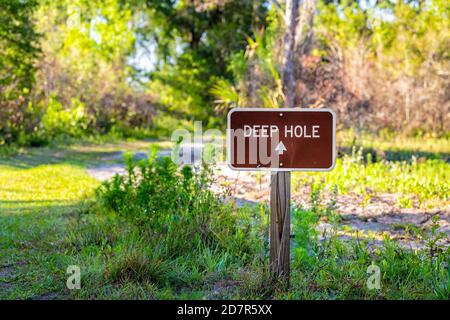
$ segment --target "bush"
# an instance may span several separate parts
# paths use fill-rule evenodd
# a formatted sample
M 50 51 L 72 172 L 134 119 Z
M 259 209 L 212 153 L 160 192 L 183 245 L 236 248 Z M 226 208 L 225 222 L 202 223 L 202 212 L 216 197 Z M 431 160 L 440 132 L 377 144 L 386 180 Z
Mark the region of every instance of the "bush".
M 81 137 L 86 132 L 88 125 L 88 118 L 84 104 L 76 99 L 72 99 L 70 108 L 64 109 L 61 103 L 51 96 L 47 109 L 42 118 L 41 123 L 41 128 L 42 134 L 49 138 L 53 138 L 61 135 L 65 135 L 73 137 Z
M 40 51 L 38 40 L 40 35 L 36 32 L 32 15 L 39 3 L 34 0 L 10 0 L 6 1 L 2 0 L 0 4 L 0 114 L 0 145 L 17 140 L 20 131 L 25 126 L 28 119 L 27 106 L 30 99 L 30 93 L 34 85 L 35 69 L 35 63 Z
M 163 242 L 166 246 L 170 256 L 181 256 L 193 251 L 200 253 L 204 248 L 208 248 L 212 251 L 220 250 L 228 253 L 233 257 L 245 260 L 252 256 L 260 241 L 258 235 L 251 228 L 251 217 L 246 210 L 234 210 L 232 205 L 224 204 L 220 197 L 211 190 L 211 169 L 204 165 L 200 168 L 185 167 L 177 168 L 176 164 L 168 157 L 156 158 L 156 149 L 153 150 L 148 160 L 142 160 L 136 163 L 130 154 L 126 155 L 127 175 L 123 176 L 117 175 L 110 181 L 104 182 L 97 191 L 100 208 L 107 211 L 113 212 L 145 230 L 145 236 L 152 241 Z

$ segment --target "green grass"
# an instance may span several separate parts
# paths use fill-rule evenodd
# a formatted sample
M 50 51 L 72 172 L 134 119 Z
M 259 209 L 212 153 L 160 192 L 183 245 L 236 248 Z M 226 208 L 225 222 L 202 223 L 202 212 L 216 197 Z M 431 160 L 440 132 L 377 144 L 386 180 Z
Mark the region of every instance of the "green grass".
M 450 136 L 444 137 L 419 136 L 411 137 L 404 136 L 394 132 L 383 131 L 376 135 L 363 132 L 358 133 L 353 130 L 341 130 L 337 132 L 337 144 L 350 152 L 353 146 L 361 147 L 367 151 L 377 152 L 379 156 L 388 160 L 410 160 L 412 156 L 439 159 L 449 160 L 450 154 Z
M 435 159 L 404 161 L 389 161 L 383 160 L 376 162 L 372 162 L 369 155 L 365 160 L 362 155 L 361 148 L 360 151 L 338 159 L 335 169 L 327 173 L 294 173 L 294 188 L 313 183 L 313 181 L 319 181 L 330 191 L 335 185 L 341 194 L 355 194 L 363 196 L 367 202 L 373 196 L 387 193 L 396 194 L 399 207 L 408 207 L 431 208 L 435 207 L 448 208 L 450 204 L 450 164 L 442 160 Z
M 78 201 L 86 194 L 92 193 L 93 188 L 97 186 L 98 182 L 93 179 L 88 177 L 84 169 L 76 166 L 64 164 L 58 164 L 54 165 L 41 165 L 33 168 L 23 169 L 6 166 L 0 166 L 0 179 L 2 183 L 0 190 L 0 208 L 5 209 L 9 207 L 17 208 L 17 205 L 26 205 L 31 210 L 35 204 L 41 207 L 53 204 L 67 204 L 71 202 Z
M 65 254 L 62 245 L 70 217 L 78 215 L 82 207 L 80 200 L 87 195 L 91 194 L 98 182 L 89 177 L 82 168 L 65 164 L 43 165 L 27 169 L 20 169 L 13 166 L 0 166 L 0 226 L 0 264 L 3 277 L 0 281 L 0 298 L 27 298 L 52 297 L 55 291 L 58 296 L 64 296 L 64 275 L 66 267 L 72 262 L 72 257 Z
M 167 140 L 132 140 L 116 141 L 118 140 L 104 142 L 101 140 L 96 140 L 92 142 L 84 141 L 67 145 L 61 144 L 57 144 L 54 146 L 49 146 L 36 148 L 0 147 L 0 165 L 25 169 L 44 164 L 68 164 L 83 167 L 107 163 L 122 163 L 123 157 L 116 155 L 120 152 L 128 152 L 147 151 L 153 145 L 157 145 L 162 149 L 166 149 L 172 147 L 173 143 Z
M 450 299 L 450 273 L 449 269 L 450 257 L 450 250 L 438 244 L 439 239 L 445 236 L 437 231 L 438 219 L 433 219 L 432 232 L 421 235 L 427 238 L 427 248 L 423 250 L 402 250 L 395 241 L 385 237 L 383 245 L 374 248 L 370 238 L 360 238 L 357 232 L 353 233 L 353 240 L 344 241 L 337 236 L 337 228 L 328 233 L 322 241 L 318 241 L 318 234 L 314 227 L 318 222 L 318 217 L 330 208 L 316 209 L 312 211 L 306 211 L 296 207 L 293 212 L 295 241 L 296 245 L 293 250 L 294 260 L 292 288 L 288 293 L 282 293 L 277 297 L 289 299 L 438 299 Z M 368 277 L 368 267 L 373 265 L 380 268 L 380 289 L 369 289 L 366 284 Z
M 402 198 L 420 201 L 420 206 L 448 206 L 449 164 L 442 160 L 371 162 L 357 154 L 339 159 L 336 169 L 330 173 L 294 174 L 295 183 L 313 184 L 309 207 L 293 209 L 293 229 L 296 236 L 293 244 L 291 287 L 288 291 L 278 283 L 273 283 L 267 273 L 268 246 L 267 231 L 267 210 L 266 206 L 239 208 L 221 204 L 218 198 L 197 180 L 185 181 L 182 174 L 166 165 L 149 171 L 148 183 L 143 183 L 138 179 L 127 185 L 127 180 L 95 196 L 99 182 L 88 176 L 85 169 L 88 164 L 119 160 L 106 160 L 118 150 L 143 150 L 150 143 L 137 141 L 120 144 L 94 145 L 75 145 L 64 148 L 25 149 L 0 160 L 0 299 L 64 299 L 68 298 L 91 299 L 210 299 L 224 298 L 331 299 L 448 299 L 450 294 L 449 251 L 439 243 L 442 233 L 422 234 L 428 245 L 424 250 L 411 251 L 402 249 L 392 240 L 386 239 L 382 247 L 374 247 L 369 236 L 363 239 L 354 234 L 346 243 L 333 232 L 327 235 L 326 241 L 320 241 L 315 229 L 320 217 L 326 215 L 337 230 L 334 211 L 335 202 L 323 203 L 320 194 L 325 187 L 336 191 L 330 195 L 353 193 L 372 195 L 385 192 L 400 193 Z M 81 267 L 82 289 L 69 291 L 66 287 L 68 265 L 77 265 Z M 381 290 L 370 290 L 366 287 L 367 269 L 373 262 L 381 268 Z M 148 196 L 150 188 L 156 188 L 158 196 Z M 123 199 L 116 203 L 110 199 Z

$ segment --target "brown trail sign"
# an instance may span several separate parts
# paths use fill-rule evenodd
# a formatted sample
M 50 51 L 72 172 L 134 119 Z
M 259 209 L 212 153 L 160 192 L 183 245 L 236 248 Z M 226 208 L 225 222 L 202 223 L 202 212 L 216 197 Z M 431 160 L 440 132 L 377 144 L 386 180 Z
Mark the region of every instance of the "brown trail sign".
M 232 170 L 264 170 L 273 171 L 271 179 L 270 206 L 270 272 L 275 275 L 282 275 L 289 283 L 290 237 L 290 171 L 328 171 L 334 168 L 336 157 L 336 118 L 334 112 L 328 109 L 309 109 L 287 108 L 272 109 L 244 108 L 231 109 L 228 115 L 227 140 L 227 162 Z M 278 172 L 284 170 L 284 175 Z
M 227 162 L 232 169 L 237 170 L 310 171 L 327 171 L 333 169 L 336 157 L 335 138 L 335 113 L 328 109 L 301 109 L 291 108 L 269 109 L 250 109 L 242 108 L 231 110 L 228 115 L 227 144 L 228 153 Z

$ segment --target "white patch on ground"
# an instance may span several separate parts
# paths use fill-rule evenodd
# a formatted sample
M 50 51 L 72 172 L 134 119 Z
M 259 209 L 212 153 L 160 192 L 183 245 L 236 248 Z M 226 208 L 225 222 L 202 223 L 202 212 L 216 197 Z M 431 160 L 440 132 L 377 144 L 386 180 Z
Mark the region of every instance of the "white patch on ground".
M 405 247 L 415 249 L 424 247 L 425 241 L 412 238 L 407 231 L 410 225 L 423 229 L 430 229 L 433 215 L 439 215 L 440 219 L 438 232 L 445 232 L 449 236 L 440 241 L 445 245 L 450 245 L 450 208 L 428 210 L 412 208 L 408 209 L 398 208 L 395 194 L 384 194 L 373 196 L 366 206 L 362 207 L 363 200 L 359 195 L 351 194 L 337 196 L 336 212 L 341 216 L 340 226 L 347 226 L 350 230 L 341 229 L 338 233 L 341 238 L 354 238 L 356 233 L 363 238 L 369 235 L 373 238 L 373 245 L 381 244 L 385 233 Z M 224 163 L 219 163 L 214 168 L 215 182 L 212 187 L 213 191 L 226 195 L 225 201 L 234 201 L 238 207 L 260 203 L 269 203 L 270 172 L 233 171 Z M 126 172 L 123 164 L 115 163 L 105 164 L 89 167 L 87 170 L 90 175 L 101 181 L 110 179 L 116 174 L 122 174 Z M 308 207 L 310 190 L 308 186 L 292 186 L 292 201 L 304 207 Z M 201 145 L 193 145 L 190 151 L 191 160 L 200 158 L 203 149 Z M 331 226 L 327 221 L 321 221 L 318 226 L 319 233 L 325 229 L 330 230 Z M 147 153 L 139 152 L 133 157 L 137 160 L 146 159 Z M 119 152 L 115 155 L 111 156 L 109 160 L 117 160 L 123 157 L 123 153 Z M 159 152 L 158 156 L 168 156 L 172 153 L 170 149 Z M 325 195 L 324 199 L 325 203 L 329 200 L 329 195 Z
M 122 164 L 103 164 L 101 165 L 89 167 L 87 169 L 88 174 L 95 178 L 96 179 L 101 181 L 108 180 L 115 176 L 117 174 L 125 174 L 126 170 Z

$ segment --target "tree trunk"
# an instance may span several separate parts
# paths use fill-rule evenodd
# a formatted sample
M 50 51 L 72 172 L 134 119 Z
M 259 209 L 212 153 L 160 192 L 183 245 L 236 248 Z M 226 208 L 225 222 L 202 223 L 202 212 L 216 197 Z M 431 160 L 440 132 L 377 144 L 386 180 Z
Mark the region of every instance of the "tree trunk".
M 282 82 L 284 98 L 286 107 L 295 107 L 295 60 L 294 53 L 295 47 L 296 29 L 300 0 L 286 0 L 285 27 L 283 55 L 282 68 Z
M 314 35 L 313 30 L 314 18 L 316 6 L 316 0 L 303 0 L 302 4 L 300 9 L 301 13 L 299 21 L 296 27 L 295 44 L 295 55 L 301 57 L 301 56 L 309 54 L 311 50 L 313 45 Z

